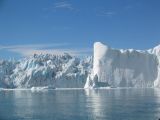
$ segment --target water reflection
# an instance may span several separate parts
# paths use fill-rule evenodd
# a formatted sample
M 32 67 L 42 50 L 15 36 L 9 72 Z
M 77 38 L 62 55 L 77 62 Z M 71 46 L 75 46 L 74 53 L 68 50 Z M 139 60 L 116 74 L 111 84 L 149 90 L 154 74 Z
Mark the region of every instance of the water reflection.
M 87 99 L 89 106 L 92 111 L 93 114 L 95 119 L 100 119 L 117 120 L 125 120 L 123 119 L 130 120 L 158 120 L 159 117 L 160 119 L 160 89 L 152 89 L 147 88 L 149 89 L 118 89 L 98 90 L 86 90 L 86 92 L 85 92 L 88 97 Z
M 76 119 L 77 117 L 82 118 L 83 116 L 83 118 L 87 117 L 83 115 L 85 115 L 84 107 L 85 109 L 85 104 L 77 104 L 80 103 L 84 103 L 85 99 L 86 98 L 79 93 L 81 92 L 85 92 L 82 90 L 83 91 L 78 90 L 68 91 L 57 91 L 53 90 L 51 91 L 44 92 L 42 91 L 38 92 L 24 91 L 15 91 L 14 96 L 14 102 L 15 106 L 14 108 L 16 112 L 16 115 L 20 118 L 27 118 L 38 119 L 36 118 L 45 119 Z
M 84 119 L 93 120 L 107 120 L 105 119 L 112 120 L 152 120 L 157 120 L 160 116 L 160 89 L 120 89 L 92 90 L 86 89 L 88 90 L 61 90 L 41 91 L 37 92 L 29 91 L 1 91 L 0 94 L 0 120 L 11 120 L 9 119 L 16 120 L 18 119 L 23 120 L 45 120 L 43 119 L 51 120 L 55 119 L 80 120 Z

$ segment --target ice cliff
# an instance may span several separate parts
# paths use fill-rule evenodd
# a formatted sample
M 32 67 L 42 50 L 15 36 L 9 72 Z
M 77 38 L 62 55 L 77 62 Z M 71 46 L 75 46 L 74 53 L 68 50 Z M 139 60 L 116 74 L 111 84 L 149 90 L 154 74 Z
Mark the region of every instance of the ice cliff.
M 13 74 L 13 70 L 16 68 L 17 62 L 13 60 L 0 60 L 0 88 L 12 88 L 13 87 L 13 83 L 11 79 L 10 78 L 11 74 Z
M 17 62 L 14 63 L 10 61 L 2 61 L 0 64 L 0 87 L 7 88 L 23 88 L 40 87 L 44 87 L 46 86 L 54 88 L 80 88 L 78 87 L 83 88 L 86 81 L 86 79 L 91 68 L 92 57 L 89 57 L 85 59 L 82 59 L 70 56 L 69 54 L 59 55 L 48 55 L 50 54 L 42 55 L 38 55 L 34 54 L 36 55 L 26 58 L 22 59 Z
M 87 81 L 85 85 L 85 88 L 104 87 L 104 86 L 119 87 L 160 87 L 160 45 L 152 49 L 148 50 L 132 50 L 134 49 L 122 50 L 114 49 L 99 42 L 96 42 L 94 45 L 93 70 L 92 74 L 88 76 Z

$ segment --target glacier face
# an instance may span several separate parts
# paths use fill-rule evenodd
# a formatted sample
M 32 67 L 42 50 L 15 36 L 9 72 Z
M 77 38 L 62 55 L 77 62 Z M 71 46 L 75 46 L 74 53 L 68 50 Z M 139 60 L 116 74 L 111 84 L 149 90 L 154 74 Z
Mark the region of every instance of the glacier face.
M 1 87 L 6 88 L 12 88 L 13 87 L 13 83 L 11 79 L 10 80 L 10 75 L 13 74 L 13 70 L 15 69 L 17 64 L 18 64 L 16 61 L 12 60 L 6 61 L 8 60 L 1 60 L 0 63 L 0 89 Z
M 94 52 L 93 69 L 93 73 L 87 78 L 87 82 L 86 83 L 85 88 L 99 86 L 103 85 L 117 87 L 159 87 L 160 85 L 160 46 L 158 46 L 153 49 L 144 51 L 140 50 L 135 50 L 131 49 L 125 50 L 120 50 L 111 48 L 97 41 L 94 45 Z M 98 77 L 96 81 L 95 83 L 95 76 L 97 76 Z
M 85 59 L 82 59 L 70 56 L 69 54 L 59 55 L 61 56 L 55 55 L 48 55 L 50 54 L 42 55 L 38 55 L 34 54 L 36 55 L 26 58 L 19 60 L 16 64 L 11 62 L 5 61 L 1 62 L 0 67 L 0 72 L 1 76 L 0 81 L 0 87 L 7 88 L 23 88 L 40 87 L 44 87 L 46 86 L 54 88 L 80 88 L 78 87 L 83 88 L 86 81 L 86 79 L 91 68 L 92 57 L 89 57 Z

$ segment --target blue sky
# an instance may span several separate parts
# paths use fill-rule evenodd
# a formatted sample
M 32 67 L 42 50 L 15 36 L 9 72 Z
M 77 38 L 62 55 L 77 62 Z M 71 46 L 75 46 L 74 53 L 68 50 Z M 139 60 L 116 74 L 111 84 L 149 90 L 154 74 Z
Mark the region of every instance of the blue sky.
M 160 44 L 160 0 L 0 0 L 0 58 L 11 58 L 15 57 L 17 58 L 30 55 L 34 53 L 51 53 L 60 54 L 63 52 L 68 52 L 74 55 L 87 55 L 92 53 L 92 46 L 95 41 L 100 41 L 112 47 L 117 48 L 125 48 L 144 49 L 148 49 Z

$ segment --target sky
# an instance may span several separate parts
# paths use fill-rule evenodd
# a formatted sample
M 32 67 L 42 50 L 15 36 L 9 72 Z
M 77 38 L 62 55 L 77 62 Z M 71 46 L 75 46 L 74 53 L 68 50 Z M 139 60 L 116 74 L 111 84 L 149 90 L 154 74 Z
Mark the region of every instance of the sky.
M 121 48 L 125 49 L 129 48 L 138 49 L 147 49 L 152 48 L 160 44 L 160 0 L 0 0 L 0 59 L 19 58 L 26 56 L 32 55 L 34 53 L 41 53 L 62 54 L 63 52 L 67 52 L 73 55 L 78 56 L 92 55 L 93 43 L 99 41 L 110 46 L 114 48 Z

